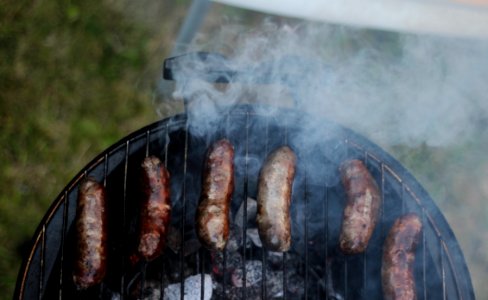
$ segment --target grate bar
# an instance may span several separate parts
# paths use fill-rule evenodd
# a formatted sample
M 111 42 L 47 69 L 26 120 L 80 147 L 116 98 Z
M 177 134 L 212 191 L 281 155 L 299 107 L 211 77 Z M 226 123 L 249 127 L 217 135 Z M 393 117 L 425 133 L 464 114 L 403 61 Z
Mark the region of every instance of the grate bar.
M 122 207 L 122 228 L 127 229 L 126 212 L 127 190 L 128 167 L 129 159 L 129 153 L 130 145 L 129 141 L 126 141 L 125 149 L 124 166 L 123 188 Z M 121 264 L 122 270 L 122 274 L 120 280 L 120 294 L 121 300 L 125 299 L 125 260 L 122 256 Z M 125 239 L 123 239 L 120 242 L 122 246 L 122 249 L 126 250 L 126 246 Z
M 267 281 L 266 274 L 267 256 L 267 252 L 263 244 L 262 253 L 262 271 L 261 292 L 261 299 L 266 299 L 267 297 L 267 289 L 266 285 Z M 265 158 L 268 153 L 269 149 L 269 118 L 266 118 L 265 133 L 265 143 L 264 156 Z
M 41 300 L 44 292 L 44 285 L 45 267 L 46 237 L 46 225 L 44 224 L 42 228 L 41 239 L 40 260 L 40 265 L 39 286 L 39 300 Z
M 324 234 L 325 245 L 324 254 L 324 287 L 327 287 L 328 279 L 327 281 L 329 271 L 328 264 L 327 260 L 329 259 L 328 249 L 329 227 L 329 220 L 328 216 L 329 204 L 329 188 L 327 182 L 329 182 L 327 177 L 326 179 L 326 183 L 324 187 L 325 191 L 325 194 L 323 204 L 323 216 L 325 221 L 323 230 Z
M 447 299 L 446 290 L 446 282 L 445 263 L 443 247 L 443 243 L 442 239 L 439 240 L 440 246 L 439 244 L 440 250 L 441 269 L 442 285 L 442 299 L 446 300 Z
M 141 270 L 140 272 L 141 276 L 141 280 L 139 294 L 139 298 L 142 299 L 144 298 L 144 293 L 146 282 L 146 275 L 147 263 L 144 261 L 141 266 Z
M 185 281 L 184 278 L 184 250 L 185 237 L 186 215 L 186 191 L 187 171 L 188 149 L 188 136 L 189 124 L 187 119 L 185 126 L 185 131 L 184 154 L 183 173 L 183 177 L 182 190 L 183 188 L 182 197 L 182 216 L 180 224 L 181 236 L 182 237 L 181 242 L 180 261 L 179 259 L 180 267 L 180 299 L 183 300 L 184 298 Z
M 308 299 L 308 290 L 309 274 L 308 269 L 309 265 L 308 242 L 308 201 L 309 201 L 308 197 L 307 170 L 305 170 L 304 181 L 304 209 L 305 213 L 304 228 L 304 233 L 305 255 L 305 276 L 304 293 L 305 299 Z
M 422 256 L 423 260 L 422 271 L 423 294 L 425 300 L 428 299 L 427 296 L 427 289 L 426 262 L 427 257 L 426 254 L 426 235 L 425 230 L 426 229 L 422 230 Z M 426 224 L 425 209 L 422 209 L 422 224 Z
M 203 300 L 204 300 L 205 290 L 205 282 L 204 263 L 204 258 L 203 249 L 200 249 L 198 255 L 198 260 L 200 272 L 200 277 L 201 281 L 200 288 L 200 299 Z
M 160 275 L 160 283 L 159 281 L 160 289 L 160 300 L 164 300 L 164 275 L 163 270 L 165 269 L 165 265 L 164 260 L 161 260 Z
M 283 299 L 286 300 L 287 298 L 287 271 L 286 264 L 287 256 L 287 252 L 284 252 L 282 257 L 282 261 L 283 269 L 282 267 L 283 273 Z
M 361 253 L 361 257 L 363 261 L 363 271 L 362 269 L 363 275 L 363 287 L 361 292 L 361 296 L 364 300 L 366 298 L 367 282 L 368 284 L 367 275 L 367 265 L 366 252 Z M 364 159 L 364 164 L 367 168 L 368 164 L 369 154 L 366 150 L 365 152 Z
M 63 196 L 63 216 L 62 220 L 61 241 L 60 263 L 60 271 L 59 269 L 60 277 L 59 282 L 58 299 L 61 300 L 63 299 L 63 290 L 64 258 L 64 250 L 66 235 L 67 228 L 68 208 L 68 202 L 67 200 L 68 196 L 68 192 L 66 189 Z
M 224 249 L 223 256 L 223 272 L 225 275 L 226 270 L 227 260 L 227 250 Z M 222 287 L 222 297 L 224 297 L 225 299 L 226 283 L 226 277 L 224 274 L 223 278 Z

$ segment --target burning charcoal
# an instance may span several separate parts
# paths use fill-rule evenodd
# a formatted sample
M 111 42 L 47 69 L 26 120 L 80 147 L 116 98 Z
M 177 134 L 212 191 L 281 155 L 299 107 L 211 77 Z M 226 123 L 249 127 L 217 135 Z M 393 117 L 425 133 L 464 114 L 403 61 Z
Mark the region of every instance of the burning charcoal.
M 184 286 L 184 299 L 193 300 L 201 300 L 201 289 L 202 279 L 200 274 L 196 274 L 198 275 L 191 276 L 185 279 Z M 167 286 L 164 290 L 164 300 L 172 300 L 181 299 L 180 288 L 181 290 L 181 283 L 177 283 Z M 204 286 L 204 292 L 203 299 L 209 300 L 212 296 L 213 290 L 213 286 L 212 280 L 210 275 L 204 273 L 204 278 L 203 282 Z
M 276 271 L 272 272 L 267 272 L 266 275 L 266 286 L 267 294 L 268 298 L 274 298 L 283 297 L 283 273 L 279 271 Z
M 246 274 L 245 283 L 245 287 L 251 287 L 259 283 L 262 279 L 262 261 L 252 260 L 254 261 L 247 261 L 245 265 Z M 236 287 L 243 287 L 244 285 L 243 277 L 244 277 L 242 268 L 238 268 L 233 271 L 231 278 L 232 284 Z
M 181 237 L 181 232 L 176 227 L 172 226 L 170 226 L 168 231 L 167 238 L 167 245 L 174 253 L 178 253 L 180 249 L 182 240 Z
M 246 230 L 246 235 L 252 243 L 256 246 L 260 248 L 262 248 L 262 243 L 259 236 L 258 229 L 256 228 L 251 228 Z M 247 244 L 246 247 L 248 246 Z
M 229 235 L 229 239 L 226 246 L 226 250 L 230 252 L 236 252 L 242 245 L 242 231 L 239 227 L 232 225 L 231 226 L 231 227 Z
M 185 257 L 195 253 L 200 249 L 201 245 L 198 239 L 191 239 L 187 241 L 185 241 L 183 248 L 183 254 Z
M 247 215 L 246 222 L 248 223 L 255 220 L 257 213 L 257 204 L 256 200 L 253 199 L 248 197 L 247 200 Z M 243 201 L 237 212 L 235 216 L 235 224 L 240 227 L 244 227 L 244 222 L 243 224 L 244 218 L 244 203 Z
M 112 290 L 107 286 L 104 286 L 104 288 L 102 290 L 100 298 L 102 299 L 119 300 L 121 299 L 121 297 L 120 293 Z
M 289 293 L 294 296 L 291 298 L 301 298 L 302 294 L 304 293 L 305 283 L 303 277 L 302 277 L 297 274 L 293 274 L 289 276 L 288 275 L 287 281 L 287 285 L 286 285 L 288 293 Z
M 135 294 L 135 299 L 150 300 L 159 300 L 161 297 L 161 287 L 159 282 L 155 281 L 146 281 L 144 287 L 144 291 L 143 289 L 142 294 L 136 295 Z M 140 286 L 138 283 L 138 289 L 134 291 L 134 294 L 139 293 L 141 292 L 139 290 Z M 142 295 L 142 298 L 139 296 Z
M 168 259 L 165 265 L 167 267 L 164 269 L 167 273 L 168 279 L 173 282 L 176 281 L 180 281 L 181 277 L 181 270 L 180 261 L 175 259 Z M 183 273 L 184 278 L 190 276 L 193 272 L 192 268 L 189 267 L 188 262 L 187 260 L 183 260 L 183 265 L 184 275 Z
M 269 265 L 273 268 L 280 268 L 282 267 L 283 259 L 283 254 L 284 253 L 280 252 L 267 251 L 266 253 L 267 257 L 267 261 Z
M 224 264 L 223 266 L 224 258 L 223 252 L 217 251 L 219 252 L 211 252 L 212 267 L 212 271 L 214 275 L 219 276 L 223 276 L 225 272 L 229 272 L 237 268 L 242 268 L 242 258 L 239 252 L 226 252 L 226 268 L 224 271 Z
M 327 258 L 326 261 L 326 273 L 327 277 L 326 282 L 326 291 L 327 297 L 328 299 L 337 300 L 341 300 L 343 299 L 342 295 L 341 295 L 335 291 L 334 286 L 332 272 L 332 265 L 333 259 L 331 258 Z

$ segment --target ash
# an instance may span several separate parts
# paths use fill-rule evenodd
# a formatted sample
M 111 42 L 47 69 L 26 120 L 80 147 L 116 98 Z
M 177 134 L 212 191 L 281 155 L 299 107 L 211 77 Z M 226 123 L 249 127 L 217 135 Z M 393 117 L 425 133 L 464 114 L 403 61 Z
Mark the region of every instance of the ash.
M 304 299 L 307 291 L 318 291 L 317 295 L 324 299 L 341 299 L 340 295 L 335 292 L 329 263 L 326 271 L 317 264 L 309 264 L 306 269 L 302 254 L 292 251 L 285 253 L 267 251 L 262 245 L 254 220 L 256 215 L 256 205 L 255 200 L 248 198 L 247 203 L 247 211 L 244 215 L 242 205 L 235 217 L 244 218 L 246 214 L 247 222 L 233 220 L 225 251 L 210 251 L 203 248 L 195 237 L 190 235 L 184 239 L 178 235 L 179 230 L 173 230 L 171 237 L 168 242 L 168 251 L 161 260 L 161 264 L 151 276 L 151 269 L 145 271 L 145 276 L 137 276 L 138 283 L 134 284 L 134 298 L 141 299 L 181 299 L 181 280 L 184 280 L 184 299 L 280 299 L 284 298 L 295 299 Z M 145 282 L 141 283 L 139 278 L 144 278 Z M 140 286 L 144 286 L 144 291 L 140 291 Z M 306 280 L 307 273 L 311 279 Z
M 198 300 L 203 299 L 207 300 L 211 299 L 212 295 L 212 280 L 210 275 L 204 273 L 204 278 L 203 282 L 204 286 L 204 291 L 203 298 L 201 298 L 201 284 L 202 282 L 200 274 L 186 278 L 184 284 L 184 299 L 194 300 Z M 178 282 L 170 285 L 164 289 L 164 300 L 172 300 L 181 299 L 181 286 Z

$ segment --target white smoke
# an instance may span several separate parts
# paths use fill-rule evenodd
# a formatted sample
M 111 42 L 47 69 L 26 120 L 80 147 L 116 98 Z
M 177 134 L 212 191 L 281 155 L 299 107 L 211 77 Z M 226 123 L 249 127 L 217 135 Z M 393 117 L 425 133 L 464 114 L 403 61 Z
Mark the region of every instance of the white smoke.
M 274 83 L 268 86 L 249 82 L 248 75 L 235 80 L 234 84 L 218 88 L 213 84 L 201 80 L 187 79 L 192 70 L 185 70 L 177 81 L 175 96 L 190 99 L 199 104 L 195 106 L 193 118 L 200 129 L 205 130 L 205 124 L 212 125 L 212 116 L 217 116 L 221 106 L 231 105 L 254 98 L 255 102 L 271 103 L 273 107 L 290 106 L 289 97 L 298 100 L 298 109 L 325 117 L 358 131 L 383 145 L 409 144 L 425 143 L 432 146 L 439 146 L 466 141 L 475 137 L 477 123 L 485 120 L 488 109 L 488 83 L 488 42 L 454 39 L 366 31 L 335 26 L 304 23 L 297 25 L 278 25 L 267 21 L 260 28 L 249 28 L 239 25 L 226 25 L 218 32 L 200 36 L 192 47 L 196 51 L 209 51 L 221 53 L 228 57 L 227 67 L 249 74 L 255 74 L 258 82 Z M 265 71 L 263 78 L 258 77 Z

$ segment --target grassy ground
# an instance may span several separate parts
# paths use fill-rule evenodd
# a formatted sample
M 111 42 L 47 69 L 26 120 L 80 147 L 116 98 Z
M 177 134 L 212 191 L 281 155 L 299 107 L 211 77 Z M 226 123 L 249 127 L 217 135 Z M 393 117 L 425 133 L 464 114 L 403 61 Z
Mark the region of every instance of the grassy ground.
M 157 115 L 153 101 L 154 82 L 159 75 L 160 62 L 169 52 L 189 1 L 118 1 L 60 1 L 10 1 L 0 0 L 0 292 L 0 299 L 11 299 L 22 254 L 36 227 L 52 201 L 73 176 L 101 151 L 129 133 L 173 111 L 162 111 Z M 488 292 L 482 283 L 488 272 L 488 229 L 486 224 L 488 191 L 484 184 L 488 175 L 488 166 L 473 159 L 486 149 L 488 137 L 483 134 L 478 142 L 449 149 L 442 149 L 423 146 L 412 148 L 400 146 L 388 149 L 411 170 L 437 201 L 452 226 L 465 252 L 478 292 L 478 298 L 485 299 Z M 219 26 L 219 12 L 241 18 L 250 16 L 220 7 L 208 19 L 205 30 L 210 31 Z M 472 232 L 481 233 L 473 236 Z
M 70 179 L 98 153 L 124 136 L 158 118 L 152 104 L 153 85 L 159 73 L 160 64 L 149 64 L 150 59 L 157 51 L 162 59 L 169 50 L 169 43 L 154 43 L 155 36 L 144 24 L 128 17 L 117 7 L 106 1 L 1 1 L 0 10 L 0 230 L 0 299 L 10 299 L 14 288 L 22 253 L 48 206 Z M 173 4 L 165 8 L 178 16 L 178 9 L 183 11 L 184 6 Z M 167 39 L 175 37 L 171 27 L 162 29 Z

